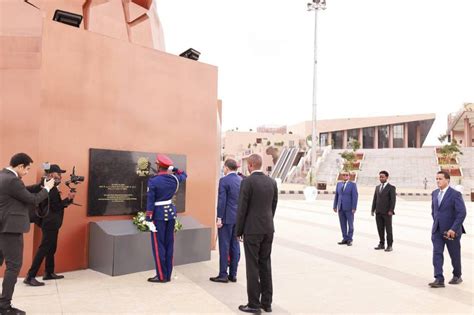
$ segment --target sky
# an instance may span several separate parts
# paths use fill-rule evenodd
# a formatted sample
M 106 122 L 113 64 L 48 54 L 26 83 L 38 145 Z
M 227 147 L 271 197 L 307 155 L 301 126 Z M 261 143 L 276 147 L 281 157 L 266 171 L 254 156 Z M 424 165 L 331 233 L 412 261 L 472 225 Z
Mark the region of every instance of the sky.
M 327 0 L 327 9 L 318 13 L 317 49 L 318 55 L 317 82 L 317 119 L 323 119 L 436 113 L 436 119 L 425 145 L 438 144 L 437 136 L 446 131 L 447 115 L 460 109 L 463 103 L 474 101 L 474 0 Z M 223 102 L 223 131 L 236 128 L 247 130 L 262 125 L 286 125 L 312 119 L 314 33 L 315 14 L 306 10 L 306 0 L 277 0 L 269 1 L 247 0 L 157 0 L 157 9 L 164 29 L 166 52 L 178 54 L 191 47 L 201 52 L 199 61 L 218 66 L 218 96 Z

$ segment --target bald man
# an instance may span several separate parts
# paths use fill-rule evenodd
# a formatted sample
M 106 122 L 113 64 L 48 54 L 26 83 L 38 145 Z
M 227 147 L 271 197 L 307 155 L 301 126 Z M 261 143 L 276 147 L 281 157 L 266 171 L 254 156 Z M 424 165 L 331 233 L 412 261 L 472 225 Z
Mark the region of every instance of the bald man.
M 276 181 L 264 174 L 262 170 L 262 159 L 260 155 L 256 154 L 252 154 L 247 160 L 248 164 L 248 170 L 252 175 L 242 180 L 237 213 L 236 235 L 242 241 L 243 239 L 246 261 L 248 303 L 245 305 L 240 305 L 238 310 L 251 313 L 261 313 L 261 308 L 266 312 L 271 312 L 272 292 L 271 254 L 274 231 L 274 225 L 273 218 L 276 210 L 278 199 L 278 191 Z

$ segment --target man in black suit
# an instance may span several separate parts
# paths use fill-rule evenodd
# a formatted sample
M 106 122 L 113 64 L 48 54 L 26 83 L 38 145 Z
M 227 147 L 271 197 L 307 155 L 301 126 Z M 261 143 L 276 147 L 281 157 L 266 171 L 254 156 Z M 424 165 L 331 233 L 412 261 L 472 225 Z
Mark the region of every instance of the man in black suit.
M 260 155 L 253 154 L 247 158 L 248 165 L 248 169 L 251 175 L 243 180 L 241 184 L 237 214 L 236 233 L 237 237 L 242 241 L 243 239 L 246 260 L 247 286 L 248 301 L 247 305 L 240 305 L 238 310 L 251 313 L 260 313 L 260 308 L 267 312 L 271 312 L 272 294 L 271 253 L 274 230 L 274 226 L 273 219 L 277 205 L 278 199 L 278 191 L 276 181 L 262 173 L 262 159 Z
M 380 185 L 376 186 L 374 194 L 371 212 L 372 216 L 376 215 L 376 222 L 380 241 L 378 245 L 373 249 L 378 250 L 384 249 L 387 253 L 393 250 L 392 246 L 393 242 L 392 227 L 392 217 L 395 213 L 394 212 L 396 201 L 396 187 L 387 182 L 389 175 L 388 171 L 380 171 L 379 174 Z M 387 248 L 385 248 L 385 230 L 387 235 Z
M 64 209 L 72 203 L 76 193 L 69 192 L 67 198 L 61 199 L 61 193 L 58 188 L 62 179 L 61 174 L 67 172 L 59 167 L 57 164 L 52 164 L 48 170 L 45 170 L 45 178 L 54 180 L 55 186 L 50 190 L 48 199 L 41 202 L 39 207 L 40 213 L 43 217 L 38 222 L 41 227 L 42 233 L 42 238 L 41 243 L 26 277 L 23 282 L 28 285 L 33 286 L 43 286 L 44 282 L 37 281 L 35 278 L 42 262 L 46 257 L 45 268 L 45 273 L 42 280 L 54 280 L 63 278 L 65 276 L 54 274 L 54 257 L 57 247 L 57 242 L 59 230 L 62 224 L 64 215 Z M 31 186 L 30 192 L 36 192 L 41 190 L 41 185 Z
M 0 314 L 25 314 L 24 311 L 12 307 L 11 302 L 18 275 L 22 265 L 23 253 L 23 234 L 30 230 L 29 207 L 37 205 L 48 196 L 48 192 L 54 185 L 54 180 L 45 181 L 43 189 L 35 194 L 30 193 L 26 188 L 21 178 L 29 173 L 31 166 L 32 160 L 26 153 L 18 153 L 11 158 L 10 162 L 10 166 L 0 171 L 0 247 L 1 263 L 5 259 L 6 269 L 2 285 L 2 294 L 0 298 Z

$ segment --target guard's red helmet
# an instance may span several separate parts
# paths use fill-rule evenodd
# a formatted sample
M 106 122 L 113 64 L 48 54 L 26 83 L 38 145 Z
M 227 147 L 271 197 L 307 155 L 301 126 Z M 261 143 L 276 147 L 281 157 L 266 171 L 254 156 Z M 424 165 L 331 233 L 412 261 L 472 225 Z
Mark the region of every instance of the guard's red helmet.
M 163 154 L 157 154 L 156 161 L 156 162 L 159 166 L 164 168 L 168 168 L 168 167 L 173 165 L 173 161 L 167 156 Z

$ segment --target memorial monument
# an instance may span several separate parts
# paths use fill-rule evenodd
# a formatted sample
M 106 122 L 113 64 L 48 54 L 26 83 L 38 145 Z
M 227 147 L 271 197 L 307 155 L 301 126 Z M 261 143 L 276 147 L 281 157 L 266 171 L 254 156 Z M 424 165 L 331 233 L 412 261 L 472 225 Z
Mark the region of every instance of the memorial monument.
M 221 110 L 217 95 L 217 67 L 166 53 L 163 32 L 153 0 L 0 0 L 0 151 L 0 163 L 5 167 L 13 153 L 26 151 L 35 161 L 33 170 L 25 179 L 26 184 L 33 184 L 40 178 L 42 161 L 55 161 L 69 172 L 76 166 L 76 173 L 86 176 L 84 183 L 77 187 L 76 202 L 84 206 L 71 206 L 66 212 L 56 255 L 57 272 L 89 268 L 89 223 L 100 221 L 131 220 L 131 214 L 113 213 L 112 208 L 93 208 L 96 213 L 103 212 L 103 216 L 90 216 L 88 193 L 91 149 L 138 152 L 163 152 L 185 157 L 186 170 L 189 176 L 184 190 L 185 210 L 181 215 L 192 218 L 201 224 L 213 228 L 208 246 L 213 246 L 216 195 L 219 170 Z M 24 275 L 41 238 L 40 232 L 36 227 L 26 234 L 22 275 Z M 76 27 L 53 20 L 56 9 L 83 17 L 80 26 Z

